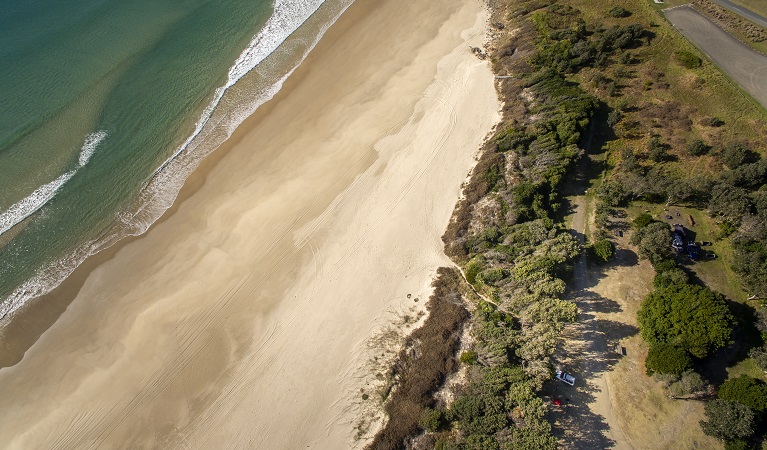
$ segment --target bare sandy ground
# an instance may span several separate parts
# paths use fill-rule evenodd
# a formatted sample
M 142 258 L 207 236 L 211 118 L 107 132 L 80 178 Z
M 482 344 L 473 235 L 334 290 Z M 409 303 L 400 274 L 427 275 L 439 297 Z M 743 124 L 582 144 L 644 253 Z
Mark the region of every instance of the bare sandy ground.
M 279 95 L 243 125 L 216 164 L 196 176 L 195 189 L 167 218 L 87 274 L 69 307 L 16 364 L 0 371 L 0 442 L 7 448 L 194 448 L 337 449 L 355 446 L 352 428 L 360 407 L 359 389 L 369 381 L 358 375 L 366 357 L 366 341 L 399 311 L 414 305 L 407 293 L 425 299 L 436 267 L 447 263 L 440 239 L 481 142 L 497 120 L 499 107 L 489 66 L 475 58 L 468 48 L 483 43 L 487 14 L 477 0 L 389 1 L 358 0 L 329 32 Z

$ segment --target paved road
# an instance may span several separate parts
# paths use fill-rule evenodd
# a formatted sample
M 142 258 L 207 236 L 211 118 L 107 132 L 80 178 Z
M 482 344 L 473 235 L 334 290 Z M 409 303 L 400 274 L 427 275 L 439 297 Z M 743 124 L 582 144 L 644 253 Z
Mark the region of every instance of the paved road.
M 734 3 L 728 0 L 713 0 L 714 2 L 727 9 L 767 29 L 767 18 L 755 12 L 740 5 Z
M 680 32 L 696 45 L 714 61 L 717 65 L 767 109 L 767 56 L 755 51 L 713 23 L 707 18 L 688 5 L 664 10 L 666 17 Z

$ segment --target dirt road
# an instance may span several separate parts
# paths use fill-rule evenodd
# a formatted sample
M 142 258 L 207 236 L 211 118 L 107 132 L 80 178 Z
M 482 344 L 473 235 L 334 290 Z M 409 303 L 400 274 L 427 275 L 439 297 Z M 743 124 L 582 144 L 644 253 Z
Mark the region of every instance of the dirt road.
M 555 429 L 567 449 L 634 449 L 619 426 L 610 395 L 606 374 L 619 358 L 614 350 L 616 338 L 621 334 L 621 327 L 603 318 L 603 314 L 615 309 L 614 301 L 602 297 L 591 290 L 598 282 L 590 268 L 585 252 L 574 265 L 574 279 L 571 283 L 569 297 L 578 303 L 579 321 L 566 331 L 562 348 L 558 360 L 577 377 L 577 382 L 573 388 L 563 384 L 555 386 L 555 395 L 564 398 L 566 405 L 562 415 L 556 418 Z M 571 219 L 571 230 L 581 241 L 585 240 L 586 225 L 590 218 L 587 209 L 588 196 L 577 196 L 570 199 L 573 212 Z

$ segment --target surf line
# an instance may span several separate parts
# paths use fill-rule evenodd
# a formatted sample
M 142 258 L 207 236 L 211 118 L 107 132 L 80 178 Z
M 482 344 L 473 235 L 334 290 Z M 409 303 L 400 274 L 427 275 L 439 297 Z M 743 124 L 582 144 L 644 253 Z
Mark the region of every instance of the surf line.
M 37 188 L 33 193 L 11 206 L 8 210 L 0 213 L 0 236 L 39 210 L 52 199 L 53 199 L 62 186 L 76 174 L 78 170 L 87 164 L 98 146 L 108 135 L 103 130 L 87 135 L 84 143 L 81 148 L 78 160 L 78 167 L 65 173 L 54 180 Z

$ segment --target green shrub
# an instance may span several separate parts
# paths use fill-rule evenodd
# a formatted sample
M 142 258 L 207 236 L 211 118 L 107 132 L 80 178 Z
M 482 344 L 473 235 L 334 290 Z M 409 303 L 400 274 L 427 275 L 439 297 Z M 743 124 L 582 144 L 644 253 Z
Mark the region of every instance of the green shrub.
M 632 13 L 628 10 L 620 6 L 613 6 L 608 10 L 607 14 L 612 17 L 617 18 L 625 18 L 631 16 Z
M 689 69 L 693 69 L 697 68 L 701 66 L 702 62 L 701 58 L 691 52 L 682 50 L 674 53 L 675 58 L 678 63 L 684 67 Z
M 687 351 L 669 344 L 663 343 L 651 345 L 645 363 L 647 374 L 651 375 L 655 373 L 680 375 L 691 367 L 692 361 Z
M 697 139 L 690 142 L 687 147 L 687 152 L 691 155 L 695 156 L 699 156 L 709 153 L 710 147 L 704 143 L 704 141 Z
M 754 152 L 743 144 L 738 143 L 734 143 L 723 147 L 721 157 L 722 161 L 728 168 L 733 169 L 737 168 L 744 164 L 753 160 L 755 156 Z
M 755 417 L 752 410 L 739 402 L 729 401 L 721 399 L 716 399 L 705 403 L 705 407 L 706 421 L 701 421 L 700 425 L 705 434 L 724 441 L 729 441 L 741 439 L 746 439 L 754 433 Z
M 723 120 L 717 117 L 708 117 L 701 120 L 701 125 L 711 127 L 720 127 L 724 125 L 725 123 Z
M 645 213 L 642 213 L 633 220 L 632 225 L 637 229 L 641 229 L 645 227 L 654 221 L 653 217 L 649 214 Z
M 595 242 L 592 248 L 594 254 L 600 261 L 605 262 L 610 260 L 614 254 L 614 248 L 612 243 L 608 240 L 603 238 Z
M 476 363 L 478 359 L 478 355 L 476 351 L 472 350 L 467 350 L 462 353 L 460 357 L 460 361 L 465 364 L 468 365 L 472 365 Z
M 718 393 L 718 397 L 725 400 L 735 401 L 739 402 L 760 413 L 767 410 L 767 383 L 747 375 L 742 375 L 739 377 L 725 381 L 720 387 Z
M 662 289 L 671 286 L 675 286 L 687 284 L 689 282 L 689 278 L 683 270 L 675 267 L 675 268 L 656 273 L 653 282 L 653 286 L 657 289 Z
M 671 239 L 671 231 L 667 224 L 660 222 L 654 222 L 634 232 L 630 241 L 633 245 L 637 245 L 640 257 L 647 259 L 654 264 L 672 258 Z
M 729 343 L 733 318 L 722 295 L 702 286 L 688 284 L 670 286 L 653 292 L 644 299 L 638 312 L 638 317 L 642 338 L 652 346 L 660 344 L 670 344 L 683 349 L 698 358 L 704 358 L 711 351 L 725 346 Z
M 477 280 L 477 275 L 482 271 L 483 267 L 482 263 L 475 258 L 468 263 L 465 268 L 465 275 L 468 282 L 472 284 L 475 284 Z
M 740 440 L 736 440 L 732 441 L 727 441 L 725 444 L 725 450 L 750 450 L 751 448 L 746 441 Z
M 424 430 L 432 432 L 436 432 L 443 428 L 445 421 L 444 411 L 430 408 L 426 407 L 423 411 L 421 417 L 419 421 L 419 426 Z

